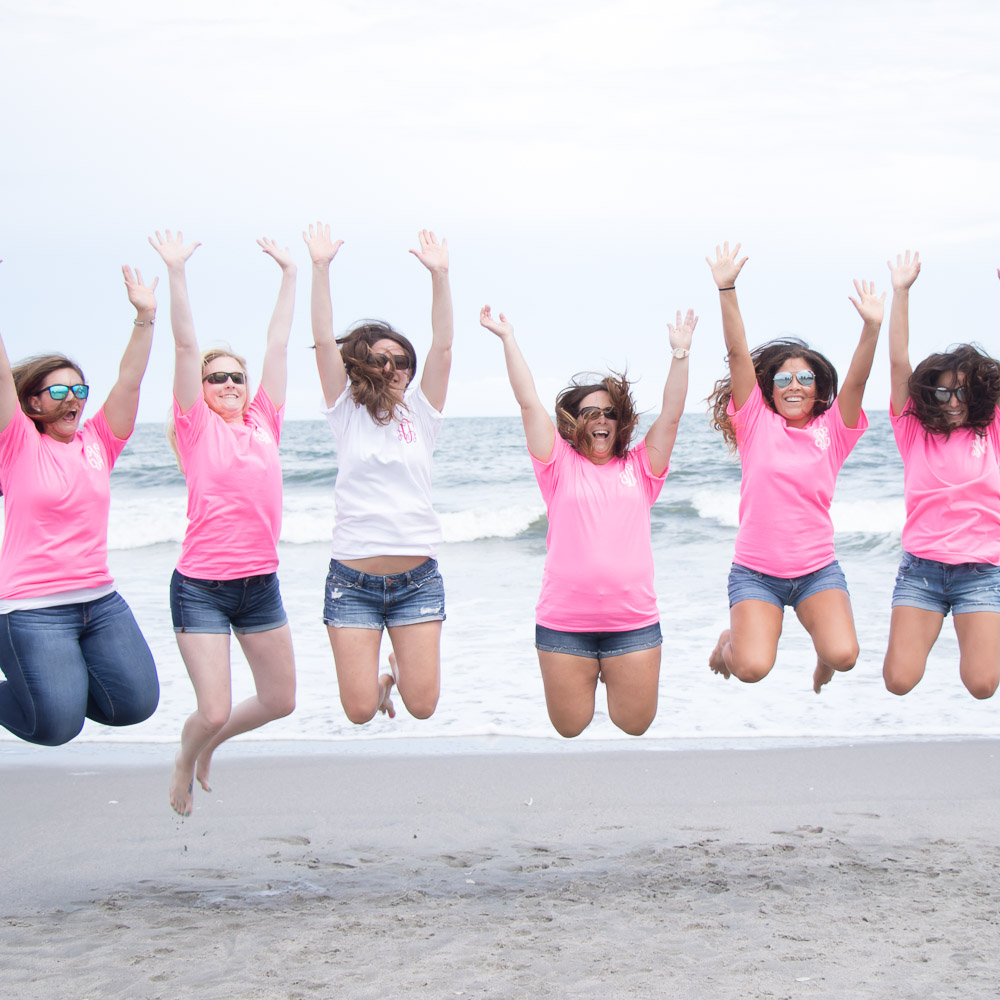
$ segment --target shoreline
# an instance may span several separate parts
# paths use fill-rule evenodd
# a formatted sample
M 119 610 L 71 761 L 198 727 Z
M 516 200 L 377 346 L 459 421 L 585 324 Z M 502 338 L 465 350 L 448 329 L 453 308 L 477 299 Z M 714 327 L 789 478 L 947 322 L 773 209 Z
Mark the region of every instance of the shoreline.
M 216 760 L 212 795 L 196 789 L 194 814 L 184 821 L 169 811 L 163 763 L 87 759 L 87 767 L 5 765 L 0 770 L 3 802 L 4 853 L 0 864 L 7 967 L 0 975 L 10 995 L 197 997 L 413 996 L 701 998 L 986 996 L 993 992 L 999 935 L 995 889 L 1000 871 L 1000 739 L 973 739 L 779 749 L 655 752 L 619 747 L 603 752 L 271 755 L 232 753 Z
M 490 755 L 538 755 L 635 753 L 639 754 L 779 751 L 828 749 L 909 744 L 966 743 L 996 742 L 1000 747 L 1000 736 L 972 733 L 859 735 L 717 736 L 664 738 L 646 736 L 609 738 L 580 736 L 569 740 L 555 735 L 542 737 L 500 734 L 450 735 L 431 734 L 395 736 L 383 733 L 324 739 L 261 738 L 250 732 L 227 741 L 220 750 L 219 761 L 268 758 L 285 759 L 289 758 L 426 756 L 431 757 Z M 156 766 L 160 761 L 171 761 L 178 742 L 162 740 L 112 740 L 78 739 L 57 747 L 45 747 L 7 738 L 0 739 L 0 774 L 5 768 L 74 766 L 83 762 L 129 767 Z

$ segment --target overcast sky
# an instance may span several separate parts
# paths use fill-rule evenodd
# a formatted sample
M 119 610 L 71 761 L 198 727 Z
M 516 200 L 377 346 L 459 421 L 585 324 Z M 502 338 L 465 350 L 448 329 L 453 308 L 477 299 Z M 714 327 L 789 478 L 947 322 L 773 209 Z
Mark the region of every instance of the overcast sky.
M 225 341 L 249 357 L 255 383 L 280 272 L 254 241 L 266 234 L 292 247 L 300 266 L 288 417 L 314 418 L 320 398 L 309 332 L 309 264 L 300 233 L 309 220 L 326 219 L 345 244 L 333 266 L 336 327 L 370 316 L 385 318 L 411 336 L 422 356 L 429 340 L 430 279 L 408 251 L 425 225 L 449 240 L 456 314 L 455 358 L 448 412 L 455 415 L 515 413 L 498 342 L 477 324 L 484 301 L 507 313 L 547 403 L 576 370 L 629 365 L 642 406 L 656 407 L 667 367 L 666 320 L 691 305 L 701 316 L 694 343 L 689 409 L 697 409 L 723 368 L 718 299 L 704 258 L 722 239 L 742 240 L 750 259 L 739 283 L 750 342 L 793 332 L 829 354 L 843 375 L 862 325 L 847 299 L 855 276 L 888 288 L 887 256 L 918 247 L 925 267 L 911 297 L 914 360 L 953 342 L 975 339 L 999 354 L 1000 178 L 1000 6 L 987 2 L 709 2 L 662 0 L 396 0 L 174 1 L 151 5 L 120 1 L 4 0 L 0 9 L 0 82 L 3 88 L 0 170 L 0 329 L 12 360 L 42 350 L 63 350 L 80 360 L 100 400 L 111 385 L 132 322 L 119 265 L 139 266 L 148 280 L 165 271 L 145 236 L 168 226 L 203 244 L 188 265 L 196 328 L 204 345 Z M 172 351 L 164 280 L 153 356 L 139 418 L 159 421 L 169 406 Z M 866 402 L 874 410 L 887 406 L 887 357 L 883 343 Z

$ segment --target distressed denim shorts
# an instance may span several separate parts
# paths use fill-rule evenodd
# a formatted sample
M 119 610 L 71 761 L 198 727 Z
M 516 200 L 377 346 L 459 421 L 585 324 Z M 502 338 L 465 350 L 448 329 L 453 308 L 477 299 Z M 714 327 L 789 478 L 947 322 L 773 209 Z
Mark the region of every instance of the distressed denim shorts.
M 174 632 L 179 633 L 230 634 L 230 625 L 239 635 L 273 630 L 286 624 L 288 620 L 282 602 L 276 573 L 221 581 L 205 580 L 187 577 L 174 570 L 170 586 L 170 603 Z
M 546 652 L 561 653 L 595 659 L 602 659 L 657 647 L 663 643 L 659 622 L 651 625 L 631 630 L 612 632 L 574 632 L 555 630 L 536 624 L 535 629 L 535 644 L 537 649 Z
M 846 580 L 839 563 L 835 561 L 811 573 L 791 578 L 776 577 L 753 570 L 736 563 L 732 564 L 728 582 L 729 607 L 745 600 L 756 600 L 770 603 L 782 609 L 787 605 L 797 608 L 803 600 L 825 590 L 838 589 L 848 593 Z
M 383 576 L 363 573 L 348 567 L 336 560 L 331 560 L 326 586 L 323 621 L 329 626 L 378 630 L 446 619 L 443 581 L 435 559 L 429 558 L 414 569 L 404 573 Z
M 987 563 L 948 564 L 915 556 L 905 551 L 898 570 L 891 606 L 910 606 L 947 615 L 949 609 L 955 614 L 978 612 L 1000 612 L 1000 567 Z

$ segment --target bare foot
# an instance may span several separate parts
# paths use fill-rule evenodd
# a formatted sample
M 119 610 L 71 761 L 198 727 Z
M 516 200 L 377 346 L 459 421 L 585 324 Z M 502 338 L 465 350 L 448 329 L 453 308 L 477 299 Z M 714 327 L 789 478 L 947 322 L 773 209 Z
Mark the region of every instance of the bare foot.
M 712 671 L 728 679 L 732 675 L 725 661 L 723 653 L 724 647 L 730 643 L 731 630 L 725 629 L 721 633 L 718 641 L 709 658 L 709 665 Z
M 390 674 L 386 673 L 379 676 L 378 681 L 380 692 L 377 710 L 385 714 L 392 720 L 395 716 L 395 711 L 393 703 L 390 696 L 391 690 L 394 684 L 394 677 Z
M 818 659 L 816 668 L 813 677 L 813 688 L 815 693 L 819 694 L 823 686 L 831 681 L 836 673 L 835 669 L 831 666 Z
M 213 749 L 207 749 L 198 757 L 195 772 L 195 777 L 202 789 L 207 792 L 213 791 L 209 782 L 209 778 Z
M 175 758 L 175 767 L 170 786 L 169 796 L 171 805 L 175 812 L 182 817 L 187 817 L 191 815 L 193 800 L 193 782 L 191 770 L 182 768 Z

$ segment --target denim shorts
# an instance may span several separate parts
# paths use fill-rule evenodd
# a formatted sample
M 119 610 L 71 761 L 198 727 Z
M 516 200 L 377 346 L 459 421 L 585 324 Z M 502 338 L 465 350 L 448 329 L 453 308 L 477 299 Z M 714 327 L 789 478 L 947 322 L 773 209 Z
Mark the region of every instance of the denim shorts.
M 608 658 L 657 647 L 663 643 L 660 626 L 658 622 L 651 625 L 631 630 L 612 632 L 576 632 L 555 630 L 536 624 L 535 629 L 535 645 L 539 651 L 561 653 L 594 659 Z
M 1000 613 L 1000 567 L 987 563 L 948 564 L 922 558 L 904 552 L 898 571 L 892 599 L 892 606 L 910 606 L 947 615 L 949 609 L 955 614 L 987 611 Z
M 811 573 L 791 578 L 776 577 L 753 570 L 736 563 L 732 564 L 728 582 L 729 607 L 746 600 L 757 600 L 770 603 L 782 609 L 787 605 L 797 608 L 802 601 L 819 592 L 835 589 L 848 591 L 845 577 L 838 563 L 837 560 Z
M 378 630 L 446 619 L 443 581 L 435 559 L 430 558 L 411 570 L 403 573 L 384 576 L 363 573 L 348 567 L 336 560 L 332 560 L 326 582 L 323 620 L 327 626 Z
M 175 570 L 170 583 L 170 601 L 174 632 L 179 633 L 229 634 L 230 628 L 240 635 L 273 630 L 286 624 L 288 620 L 282 602 L 276 573 L 221 581 L 204 580 L 186 577 Z

